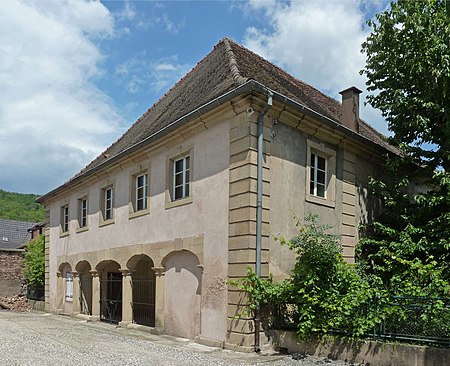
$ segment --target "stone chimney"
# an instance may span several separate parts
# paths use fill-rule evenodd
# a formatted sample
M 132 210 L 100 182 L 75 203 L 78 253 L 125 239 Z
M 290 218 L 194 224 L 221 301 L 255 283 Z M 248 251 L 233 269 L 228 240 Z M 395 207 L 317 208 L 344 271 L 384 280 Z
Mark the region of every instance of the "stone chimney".
M 362 91 L 353 86 L 340 92 L 342 96 L 342 122 L 344 126 L 356 132 L 359 132 L 359 95 Z

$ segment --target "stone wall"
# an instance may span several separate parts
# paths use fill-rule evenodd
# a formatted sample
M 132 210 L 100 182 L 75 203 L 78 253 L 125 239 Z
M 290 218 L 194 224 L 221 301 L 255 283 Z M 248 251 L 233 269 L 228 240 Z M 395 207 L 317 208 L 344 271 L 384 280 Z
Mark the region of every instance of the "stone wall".
M 25 280 L 22 272 L 23 250 L 5 249 L 0 249 L 0 297 L 10 297 L 24 293 L 24 286 Z

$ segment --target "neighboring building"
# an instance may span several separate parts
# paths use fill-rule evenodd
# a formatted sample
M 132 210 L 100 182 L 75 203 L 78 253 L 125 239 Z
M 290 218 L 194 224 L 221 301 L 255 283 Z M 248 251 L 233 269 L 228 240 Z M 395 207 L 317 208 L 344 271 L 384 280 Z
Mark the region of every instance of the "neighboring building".
M 28 230 L 37 223 L 4 219 L 0 219 L 0 297 L 11 297 L 23 293 L 25 281 L 22 271 L 23 251 L 22 247 L 32 238 Z
M 47 233 L 47 268 L 46 301 L 49 310 L 113 322 L 121 325 L 140 324 L 165 333 L 194 339 L 205 344 L 250 350 L 254 342 L 253 319 L 235 317 L 246 303 L 243 294 L 227 282 L 245 275 L 248 266 L 254 266 L 256 261 L 258 170 L 258 120 L 263 122 L 263 134 L 261 236 L 262 275 L 272 273 L 276 279 L 284 278 L 290 271 L 295 261 L 293 253 L 273 240 L 271 234 L 282 233 L 288 237 L 296 232 L 293 214 L 303 218 L 307 213 L 316 213 L 342 237 L 343 256 L 351 263 L 354 259 L 354 248 L 358 238 L 358 226 L 372 218 L 378 208 L 369 201 L 367 188 L 369 176 L 377 176 L 383 153 L 394 151 L 379 133 L 359 118 L 359 90 L 351 87 L 342 92 L 343 105 L 297 79 L 250 51 L 225 38 L 182 79 L 157 102 L 117 141 L 69 181 L 40 198 L 49 211 L 49 229 Z
M 31 239 L 31 235 L 28 230 L 37 224 L 33 222 L 28 222 L 20 221 L 5 219 L 0 219 L 0 249 L 17 249 L 22 247 L 27 241 Z

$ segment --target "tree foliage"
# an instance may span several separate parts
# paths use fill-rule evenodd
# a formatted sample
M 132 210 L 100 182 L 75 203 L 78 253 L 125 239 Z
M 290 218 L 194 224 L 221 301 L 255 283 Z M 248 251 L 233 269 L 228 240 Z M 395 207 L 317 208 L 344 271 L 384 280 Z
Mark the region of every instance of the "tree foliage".
M 24 274 L 28 284 L 31 285 L 44 285 L 45 277 L 45 242 L 44 235 L 41 235 L 36 238 L 28 243 L 27 245 L 23 263 L 24 265 Z
M 376 16 L 376 20 L 368 22 L 373 31 L 362 47 L 367 56 L 367 63 L 363 71 L 368 79 L 368 91 L 376 92 L 368 97 L 369 103 L 380 110 L 387 121 L 389 129 L 393 134 L 389 141 L 400 148 L 400 154 L 396 157 L 390 157 L 386 163 L 386 179 L 372 182 L 373 191 L 383 201 L 384 211 L 378 221 L 366 228 L 366 235 L 358 247 L 360 265 L 383 290 L 390 294 L 433 296 L 448 295 L 450 252 L 450 44 L 450 4 L 443 0 L 425 0 L 409 1 L 402 0 L 390 3 L 390 8 Z
M 42 205 L 35 202 L 35 200 L 40 196 L 33 194 L 24 194 L 9 192 L 0 189 L 0 218 L 22 221 L 35 222 L 43 222 L 45 218 L 45 211 Z

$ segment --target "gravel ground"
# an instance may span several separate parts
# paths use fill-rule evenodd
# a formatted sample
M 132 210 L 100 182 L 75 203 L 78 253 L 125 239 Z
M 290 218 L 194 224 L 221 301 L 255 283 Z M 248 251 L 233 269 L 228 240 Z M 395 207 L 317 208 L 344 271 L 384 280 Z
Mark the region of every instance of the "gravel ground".
M 256 365 L 293 366 L 314 366 L 319 365 L 342 366 L 356 366 L 356 364 L 330 360 L 325 358 L 297 355 L 261 355 L 233 352 L 204 346 L 185 339 L 168 336 L 158 336 L 139 331 L 120 328 L 102 323 L 89 323 L 82 320 L 38 312 L 19 313 L 3 310 L 0 314 L 0 365 L 31 365 L 35 366 L 70 365 L 151 365 L 180 366 L 184 365 L 203 366 L 215 365 L 238 366 Z

